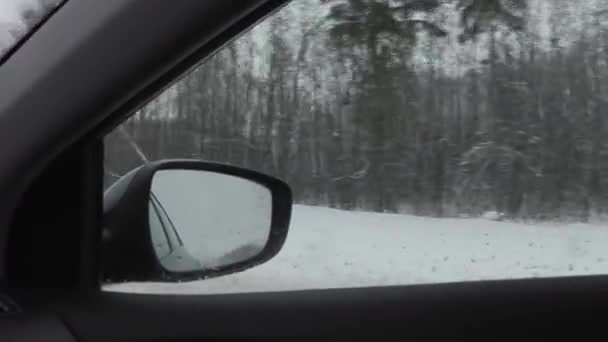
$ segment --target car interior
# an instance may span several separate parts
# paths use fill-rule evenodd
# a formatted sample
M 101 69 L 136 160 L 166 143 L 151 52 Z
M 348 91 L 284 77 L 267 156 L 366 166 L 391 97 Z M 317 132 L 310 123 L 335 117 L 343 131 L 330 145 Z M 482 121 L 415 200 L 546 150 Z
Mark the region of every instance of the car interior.
M 218 1 L 183 0 L 177 3 L 162 0 L 132 1 L 68 0 L 13 52 L 0 67 L 0 239 L 0 341 L 65 341 L 102 342 L 239 340 L 260 341 L 344 337 L 449 338 L 475 337 L 490 340 L 511 336 L 524 340 L 534 333 L 545 337 L 573 331 L 579 338 L 602 326 L 608 310 L 608 276 L 587 276 L 361 288 L 208 295 L 152 295 L 101 291 L 101 240 L 103 200 L 103 137 L 145 103 L 206 57 L 285 4 L 284 0 Z

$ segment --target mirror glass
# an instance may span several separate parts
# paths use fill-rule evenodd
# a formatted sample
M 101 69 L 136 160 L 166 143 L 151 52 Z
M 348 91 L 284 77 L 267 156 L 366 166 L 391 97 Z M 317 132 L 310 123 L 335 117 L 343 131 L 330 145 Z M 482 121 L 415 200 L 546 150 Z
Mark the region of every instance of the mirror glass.
M 219 268 L 254 258 L 260 254 L 269 240 L 272 212 L 272 195 L 269 189 L 257 183 L 237 177 L 214 172 L 194 170 L 160 170 L 155 173 L 153 178 L 149 204 L 149 220 L 152 242 L 160 262 L 167 270 L 175 272 L 194 271 Z

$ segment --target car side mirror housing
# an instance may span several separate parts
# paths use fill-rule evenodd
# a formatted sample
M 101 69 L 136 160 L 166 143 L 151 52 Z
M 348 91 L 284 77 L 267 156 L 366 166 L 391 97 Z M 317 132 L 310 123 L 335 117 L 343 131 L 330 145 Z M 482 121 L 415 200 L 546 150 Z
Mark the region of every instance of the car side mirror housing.
M 141 281 L 182 281 L 214 277 L 242 271 L 261 264 L 269 260 L 279 252 L 287 236 L 292 206 L 292 195 L 289 186 L 278 179 L 250 170 L 228 165 L 192 160 L 162 160 L 145 164 L 133 170 L 114 183 L 104 194 L 104 210 L 101 253 L 102 279 L 106 282 Z

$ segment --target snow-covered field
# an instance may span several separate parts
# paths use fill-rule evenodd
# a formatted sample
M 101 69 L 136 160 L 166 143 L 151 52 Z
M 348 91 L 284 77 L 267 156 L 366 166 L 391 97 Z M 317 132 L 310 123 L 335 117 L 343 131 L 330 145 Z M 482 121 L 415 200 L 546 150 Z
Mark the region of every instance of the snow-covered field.
M 265 264 L 244 272 L 218 278 L 182 283 L 129 283 L 106 285 L 104 290 L 145 293 L 178 293 L 189 294 L 274 291 L 413 284 L 479 280 L 599 274 L 608 274 L 608 224 L 552 224 L 530 225 L 520 223 L 500 222 L 484 219 L 444 219 L 388 214 L 343 211 L 319 207 L 296 205 L 288 238 L 283 250 L 273 259 Z

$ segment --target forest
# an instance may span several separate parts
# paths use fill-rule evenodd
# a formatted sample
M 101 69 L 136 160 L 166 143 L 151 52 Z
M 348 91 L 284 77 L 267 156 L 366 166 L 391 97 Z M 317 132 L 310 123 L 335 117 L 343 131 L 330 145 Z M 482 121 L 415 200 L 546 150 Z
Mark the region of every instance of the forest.
M 347 209 L 441 217 L 478 216 L 487 211 L 502 212 L 508 219 L 588 221 L 600 218 L 608 211 L 608 3 L 597 0 L 295 0 L 200 64 L 110 133 L 106 139 L 106 184 L 146 161 L 167 158 L 193 158 L 222 162 L 255 169 L 281 178 L 291 185 L 297 203 Z

